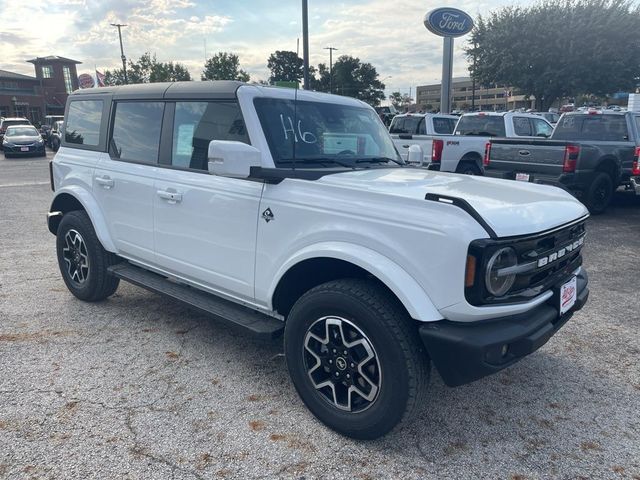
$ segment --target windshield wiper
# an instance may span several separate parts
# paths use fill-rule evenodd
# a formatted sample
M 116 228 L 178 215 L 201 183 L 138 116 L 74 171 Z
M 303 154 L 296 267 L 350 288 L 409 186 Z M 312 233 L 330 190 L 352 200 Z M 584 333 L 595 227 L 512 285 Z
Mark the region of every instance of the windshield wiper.
M 386 163 L 393 162 L 399 165 L 404 165 L 406 164 L 398 160 L 388 157 L 368 157 L 366 158 L 356 159 L 355 163 Z
M 283 163 L 295 165 L 298 164 L 306 165 L 311 164 L 318 164 L 325 168 L 327 163 L 332 163 L 343 167 L 352 169 L 355 168 L 355 165 L 333 158 L 327 157 L 321 157 L 319 158 L 298 158 L 294 160 L 290 158 L 282 159 L 277 162 L 279 164 L 283 164 Z

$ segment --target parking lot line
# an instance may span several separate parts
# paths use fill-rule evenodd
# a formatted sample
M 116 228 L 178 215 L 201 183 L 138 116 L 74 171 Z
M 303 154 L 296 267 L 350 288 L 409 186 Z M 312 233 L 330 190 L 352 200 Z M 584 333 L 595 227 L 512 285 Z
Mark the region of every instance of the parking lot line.
M 0 184 L 0 188 L 11 187 L 17 187 L 32 186 L 45 185 L 49 185 L 50 182 L 46 181 L 47 182 L 42 181 L 44 182 L 30 182 L 16 183 L 4 184 Z

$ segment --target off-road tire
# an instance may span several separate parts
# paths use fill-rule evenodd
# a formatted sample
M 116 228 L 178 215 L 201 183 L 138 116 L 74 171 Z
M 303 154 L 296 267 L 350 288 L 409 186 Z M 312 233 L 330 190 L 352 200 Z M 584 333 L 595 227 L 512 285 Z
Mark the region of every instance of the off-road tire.
M 610 175 L 603 172 L 597 173 L 586 193 L 585 203 L 591 213 L 595 215 L 604 212 L 611 202 L 615 190 L 613 181 Z
M 372 281 L 360 279 L 342 279 L 317 286 L 306 293 L 295 303 L 287 319 L 284 333 L 285 355 L 289 372 L 294 385 L 304 403 L 319 420 L 329 427 L 346 436 L 359 439 L 374 439 L 387 433 L 402 421 L 406 421 L 414 415 L 418 406 L 422 403 L 429 379 L 430 362 L 418 335 L 417 326 L 398 302 L 383 288 Z M 340 318 L 357 327 L 369 342 L 377 356 L 380 380 L 377 395 L 364 410 L 344 411 L 337 406 L 315 387 L 308 368 L 310 358 L 304 344 L 312 328 L 325 318 Z M 325 373 L 319 369 L 320 374 L 333 378 L 334 372 Z M 354 394 L 354 404 L 364 399 Z M 357 371 L 352 371 L 352 384 L 358 375 Z M 353 359 L 351 349 L 347 358 Z M 332 355 L 329 348 L 326 355 Z
M 56 249 L 59 267 L 65 284 L 73 295 L 82 300 L 92 302 L 103 300 L 113 294 L 118 289 L 119 279 L 107 273 L 107 268 L 117 262 L 117 256 L 105 250 L 98 239 L 90 219 L 85 211 L 78 210 L 65 213 L 57 229 Z M 67 241 L 72 238 L 76 239 L 76 244 L 84 245 L 82 257 L 86 256 L 87 269 L 82 274 L 83 282 L 77 276 L 73 279 L 68 258 L 71 254 Z M 80 241 L 77 240 L 77 233 L 80 237 Z

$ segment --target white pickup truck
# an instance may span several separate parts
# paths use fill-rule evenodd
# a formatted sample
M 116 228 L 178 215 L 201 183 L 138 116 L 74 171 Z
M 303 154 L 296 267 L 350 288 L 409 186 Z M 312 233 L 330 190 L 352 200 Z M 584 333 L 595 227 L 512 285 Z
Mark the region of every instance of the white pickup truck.
M 548 138 L 554 129 L 544 118 L 534 114 L 513 112 L 504 113 L 484 112 L 462 114 L 456 125 L 453 135 L 413 135 L 411 139 L 404 139 L 399 136 L 392 137 L 396 146 L 400 152 L 408 151 L 414 145 L 419 146 L 422 152 L 422 166 L 426 166 L 432 170 L 478 175 L 483 174 L 483 160 L 486 144 L 490 138 L 496 137 L 505 138 Z M 412 163 L 420 163 L 412 157 Z
M 408 153 L 411 146 L 416 144 L 421 146 L 425 155 L 424 162 L 430 163 L 431 155 L 431 137 L 435 135 L 452 135 L 459 117 L 454 115 L 437 114 L 427 113 L 425 114 L 417 113 L 395 115 L 389 127 L 389 132 L 403 160 L 408 161 Z
M 341 433 L 360 439 L 382 436 L 424 403 L 431 362 L 449 386 L 463 385 L 508 367 L 542 346 L 586 303 L 589 290 L 581 255 L 588 212 L 572 195 L 555 187 L 436 172 L 404 165 L 376 112 L 362 101 L 339 96 L 222 81 L 159 83 L 77 90 L 67 97 L 64 137 L 50 168 L 54 198 L 48 213 L 48 228 L 56 237 L 56 253 L 61 276 L 70 292 L 82 301 L 97 302 L 113 296 L 121 279 L 188 304 L 231 327 L 269 337 L 284 335 L 283 349 L 292 382 L 305 404 L 322 422 Z M 123 299 L 117 297 L 86 310 L 93 313 Z

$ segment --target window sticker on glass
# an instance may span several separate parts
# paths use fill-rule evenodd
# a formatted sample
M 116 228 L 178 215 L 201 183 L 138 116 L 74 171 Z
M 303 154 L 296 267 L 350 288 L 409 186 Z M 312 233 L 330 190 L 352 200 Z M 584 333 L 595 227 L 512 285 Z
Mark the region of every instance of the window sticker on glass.
M 186 155 L 191 156 L 193 151 L 193 141 L 195 126 L 195 124 L 183 124 L 179 126 L 177 138 L 176 155 Z
M 376 155 L 377 151 L 373 139 L 370 135 L 339 134 L 331 133 L 326 133 L 322 135 L 323 145 L 323 154 L 328 154 L 332 155 L 339 154 L 366 155 Z

